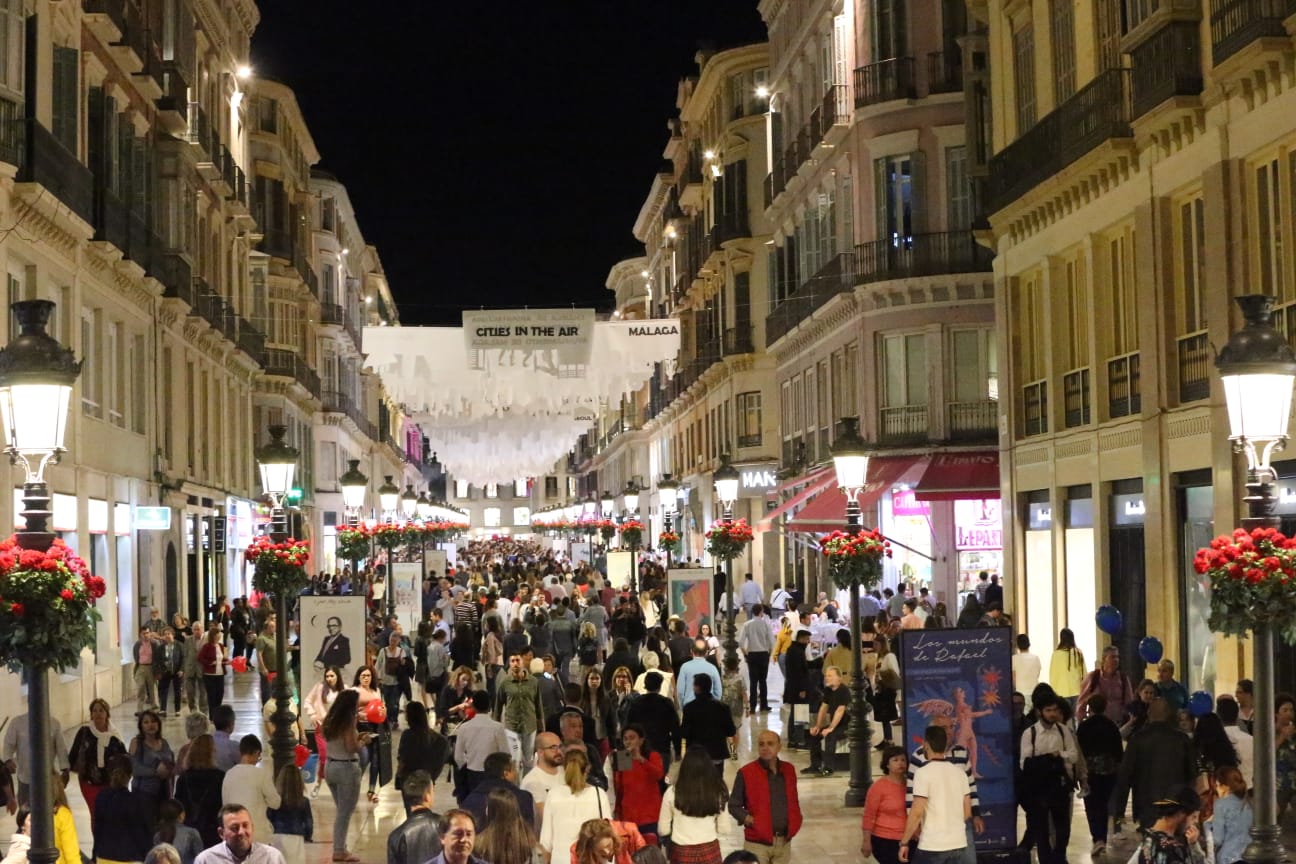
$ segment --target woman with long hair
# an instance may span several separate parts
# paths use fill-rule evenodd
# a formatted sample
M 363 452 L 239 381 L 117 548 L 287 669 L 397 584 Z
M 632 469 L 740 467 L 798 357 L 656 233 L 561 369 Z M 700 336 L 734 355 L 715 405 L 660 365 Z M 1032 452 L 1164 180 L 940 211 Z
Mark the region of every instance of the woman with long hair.
M 585 676 L 598 665 L 599 651 L 599 645 L 597 629 L 592 621 L 584 621 L 580 625 L 576 646 L 576 652 L 581 675 Z
M 93 856 L 101 864 L 141 861 L 149 850 L 153 834 L 152 821 L 147 821 L 140 802 L 128 789 L 132 774 L 132 764 L 129 756 L 119 755 L 108 760 L 107 770 L 109 786 L 99 792 L 95 814 L 92 820 Z M 78 850 L 75 860 L 76 864 L 80 864 L 81 858 Z
M 378 740 L 383 725 L 370 722 L 367 718 L 367 709 L 371 702 L 382 702 L 382 694 L 377 688 L 379 678 L 373 666 L 365 665 L 356 670 L 351 690 L 357 693 L 356 718 L 360 732 L 370 734 L 366 740 L 367 748 L 366 756 L 369 768 L 369 779 L 368 798 L 371 803 L 376 803 L 377 799 L 376 789 L 379 772 L 379 763 Z
M 185 810 L 178 800 L 167 800 L 162 803 L 159 809 L 159 821 L 153 839 L 154 844 L 165 843 L 175 848 L 180 857 L 182 864 L 192 864 L 205 847 L 199 833 L 184 822 Z
M 538 838 L 532 824 L 523 818 L 519 809 L 516 796 L 509 790 L 502 788 L 494 788 L 489 793 L 486 804 L 487 826 L 478 836 L 472 853 L 491 864 L 530 864 Z
M 1120 728 L 1122 737 L 1128 739 L 1146 724 L 1148 707 L 1157 695 L 1156 683 L 1150 679 L 1145 679 L 1134 689 L 1135 697 L 1125 708 L 1124 720 Z
M 905 803 L 908 760 L 903 748 L 888 745 L 881 753 L 883 776 L 870 785 L 865 804 L 862 821 L 863 835 L 860 852 L 866 857 L 873 857 L 881 864 L 899 864 L 899 843 L 902 838 L 907 815 Z M 916 844 L 909 849 L 912 856 Z
M 482 663 L 485 670 L 487 689 L 494 699 L 496 678 L 503 668 L 503 638 L 501 618 L 497 615 L 493 615 L 484 621 L 485 634 L 482 641 Z
M 899 717 L 896 701 L 901 682 L 897 658 L 890 649 L 888 638 L 880 632 L 873 642 L 876 656 L 876 680 L 873 699 L 873 721 L 882 724 L 882 740 L 876 748 L 881 749 L 892 743 L 892 723 L 897 722 Z
M 658 816 L 660 812 L 662 795 L 661 784 L 666 774 L 660 755 L 653 751 L 642 726 L 629 723 L 621 732 L 622 748 L 614 752 L 613 759 L 613 783 L 616 796 L 616 819 L 636 824 L 642 834 L 656 833 Z
M 306 712 L 312 723 L 318 758 L 318 764 L 321 768 L 316 771 L 317 778 L 311 794 L 315 798 L 324 779 L 322 767 L 326 764 L 327 759 L 326 744 L 322 732 L 322 723 L 332 705 L 338 696 L 345 688 L 342 669 L 336 666 L 330 666 L 325 669 L 323 677 L 310 691 L 305 702 Z
M 466 623 L 460 623 L 454 626 L 454 634 L 449 647 L 452 665 L 456 667 L 464 666 L 475 669 L 478 661 L 478 641 L 471 626 Z
M 177 780 L 175 797 L 184 809 L 186 824 L 198 831 L 205 848 L 219 843 L 219 811 L 222 805 L 222 786 L 225 772 L 216 766 L 215 743 L 212 735 L 204 733 L 193 740 L 187 755 L 187 767 Z
M 74 739 L 69 755 L 69 765 L 77 774 L 81 790 L 92 818 L 94 813 L 95 799 L 99 791 L 108 785 L 107 760 L 113 756 L 126 754 L 126 746 L 116 728 L 111 721 L 110 708 L 106 700 L 97 697 L 89 705 L 90 721 L 79 729 Z
M 472 667 L 461 666 L 453 669 L 448 682 L 438 697 L 436 713 L 442 732 L 453 742 L 458 725 L 466 719 L 466 713 L 471 704 L 475 676 Z
M 304 853 L 304 844 L 313 842 L 314 825 L 312 808 L 309 800 L 306 796 L 301 771 L 292 763 L 283 767 L 275 777 L 275 786 L 280 796 L 280 807 L 267 809 L 267 816 L 274 834 L 289 837 L 301 838 L 290 842 L 300 850 L 296 855 L 285 855 L 290 860 L 300 860 Z
M 581 825 L 574 847 L 572 861 L 576 864 L 616 864 L 620 850 L 620 842 L 611 824 L 605 820 L 595 819 L 587 821 Z
M 700 747 L 690 747 L 681 761 L 677 782 L 668 789 L 663 797 L 657 825 L 659 835 L 671 837 L 670 864 L 722 864 L 719 838 L 725 834 L 725 804 L 728 794 L 727 787 L 706 750 Z
M 702 623 L 699 628 L 699 634 L 698 638 L 703 640 L 707 646 L 706 656 L 714 665 L 720 645 L 719 639 L 713 633 L 710 623 Z
M 130 743 L 128 751 L 132 761 L 133 778 L 133 792 L 140 800 L 150 828 L 155 821 L 159 804 L 169 794 L 169 781 L 175 768 L 175 758 L 170 745 L 161 735 L 162 723 L 159 715 L 150 709 L 141 713 L 137 724 L 138 734 Z
M 609 737 L 615 734 L 615 713 L 612 707 L 612 701 L 602 687 L 603 679 L 602 672 L 597 668 L 591 668 L 584 676 L 582 684 L 580 701 L 578 706 L 584 714 L 594 720 L 594 730 L 595 742 L 604 758 L 609 751 Z
M 587 776 L 589 765 L 585 752 L 578 747 L 566 753 L 562 781 L 550 790 L 546 798 L 539 843 L 549 853 L 551 862 L 566 861 L 582 824 L 589 819 L 607 819 L 612 817 L 612 809 L 604 791 L 588 783 Z
M 399 744 L 394 778 L 396 788 L 401 790 L 405 778 L 417 770 L 425 770 L 432 778 L 434 783 L 440 776 L 450 755 L 449 745 L 444 736 L 430 728 L 427 710 L 420 702 L 411 702 L 406 707 L 406 717 L 407 729 L 402 733 Z M 406 800 L 406 812 L 409 813 L 409 804 Z
M 348 689 L 338 695 L 324 720 L 323 732 L 330 755 L 325 770 L 330 792 L 334 799 L 336 811 L 333 829 L 333 862 L 360 862 L 359 858 L 348 851 L 346 845 L 349 822 L 358 802 L 361 777 L 359 755 L 368 743 L 371 733 L 358 731 L 357 725 L 359 694 L 356 689 Z
M 207 697 L 208 710 L 212 717 L 223 702 L 227 656 L 222 640 L 221 627 L 213 625 L 206 631 L 206 641 L 198 651 L 198 661 L 203 677 L 203 684 Z
M 1226 767 L 1238 767 L 1240 763 L 1236 749 L 1228 737 L 1222 722 L 1216 713 L 1208 712 L 1197 719 L 1192 737 L 1197 760 L 1198 775 L 1195 787 L 1202 799 L 1201 818 L 1206 821 L 1213 815 L 1216 786 L 1215 778 L 1219 769 Z
M 1085 657 L 1076 645 L 1073 631 L 1068 628 L 1062 628 L 1059 633 L 1059 642 L 1051 657 L 1050 666 L 1049 682 L 1058 696 L 1066 700 L 1074 713 L 1086 671 Z
M 630 708 L 638 697 L 633 688 L 633 675 L 628 667 L 620 665 L 612 672 L 613 685 L 610 701 L 613 726 L 609 729 L 609 750 L 603 753 L 605 758 L 610 750 L 610 746 L 619 738 L 620 730 L 627 724 Z

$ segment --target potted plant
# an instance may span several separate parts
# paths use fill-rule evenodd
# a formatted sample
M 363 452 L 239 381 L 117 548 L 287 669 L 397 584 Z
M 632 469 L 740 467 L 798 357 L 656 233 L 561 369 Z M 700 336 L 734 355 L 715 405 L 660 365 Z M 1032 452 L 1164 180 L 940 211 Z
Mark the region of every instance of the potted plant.
M 867 589 L 873 589 L 882 579 L 882 558 L 892 556 L 890 544 L 876 529 L 871 530 L 860 530 L 855 533 L 836 531 L 826 537 L 821 544 L 821 549 L 827 560 L 829 572 L 838 589 L 851 589 L 862 585 Z
M 82 648 L 94 646 L 97 621 L 101 619 L 94 602 L 105 594 L 105 581 L 100 577 L 91 575 L 84 561 L 58 538 L 44 551 L 20 548 L 14 536 L 0 543 L 0 659 L 11 669 L 48 667 L 62 671 L 78 664 Z
M 707 552 L 719 560 L 732 560 L 742 554 L 744 547 L 752 541 L 754 533 L 745 519 L 731 520 L 722 519 L 713 523 L 705 535 Z

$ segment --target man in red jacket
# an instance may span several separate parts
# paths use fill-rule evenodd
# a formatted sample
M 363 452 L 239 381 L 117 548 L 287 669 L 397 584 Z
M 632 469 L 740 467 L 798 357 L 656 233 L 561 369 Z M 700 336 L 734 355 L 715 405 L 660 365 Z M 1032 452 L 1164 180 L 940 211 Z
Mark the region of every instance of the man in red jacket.
M 729 813 L 744 826 L 744 850 L 753 853 L 761 864 L 791 864 L 790 843 L 801 827 L 802 817 L 799 805 L 796 771 L 790 763 L 779 760 L 781 741 L 779 735 L 771 731 L 764 731 L 757 737 L 758 759 L 742 767 L 736 776 L 728 802 Z

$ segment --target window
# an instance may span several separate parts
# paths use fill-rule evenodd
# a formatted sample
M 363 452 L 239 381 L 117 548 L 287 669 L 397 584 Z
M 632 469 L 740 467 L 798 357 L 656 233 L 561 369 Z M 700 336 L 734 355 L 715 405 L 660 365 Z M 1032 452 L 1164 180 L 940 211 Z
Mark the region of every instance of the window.
M 79 107 L 78 77 L 79 73 L 79 51 L 74 47 L 55 46 L 53 50 L 52 113 L 52 134 L 70 152 L 76 155 L 78 147 L 77 122 Z
M 492 499 L 498 498 L 498 484 L 493 482 L 485 484 L 484 489 L 485 498 Z
M 799 375 L 792 379 L 790 430 L 794 436 L 799 436 L 804 428 L 803 415 L 804 393 L 804 379 Z
M 515 492 L 514 497 L 524 498 L 529 496 L 530 492 L 530 482 L 528 478 L 519 478 L 514 482 Z
M 262 97 L 257 99 L 258 115 L 258 126 L 261 131 L 273 134 L 277 133 L 277 100 Z
M 566 478 L 567 493 L 566 497 L 573 500 L 577 495 L 578 484 L 576 477 L 570 476 Z
M 96 328 L 96 311 L 83 308 L 81 323 L 81 357 L 87 361 L 81 377 L 83 412 L 89 416 L 102 417 L 101 405 L 100 380 L 101 358 L 97 351 Z
M 141 335 L 135 335 L 132 341 L 131 363 L 132 389 L 130 409 L 132 431 L 138 434 L 144 434 L 146 430 L 147 399 L 150 392 L 146 368 L 146 338 Z M 169 396 L 164 404 L 168 406 L 172 405 Z M 169 376 L 164 371 L 163 376 L 169 381 Z
M 125 381 L 123 355 L 125 348 L 121 322 L 110 322 L 105 329 L 106 342 L 104 356 L 106 366 L 104 379 L 107 390 L 107 417 L 113 425 L 124 426 Z
M 1257 213 L 1256 226 L 1259 245 L 1259 282 L 1263 293 L 1278 297 L 1284 296 L 1284 234 L 1282 218 L 1282 203 L 1283 199 L 1278 160 L 1275 158 L 1260 165 L 1255 169 L 1256 203 Z
M 908 55 L 907 30 L 907 0 L 878 0 L 873 6 L 873 61 L 878 62 L 893 58 L 902 57 Z
M 970 230 L 972 222 L 971 191 L 967 170 L 967 150 L 965 145 L 945 148 L 945 169 L 947 204 L 947 231 L 958 232 Z
M 857 371 L 859 367 L 859 348 L 858 343 L 852 342 L 845 347 L 844 354 L 842 397 L 843 403 L 842 408 L 843 412 L 842 416 L 858 416 L 857 395 Z
M 321 213 L 321 221 L 320 228 L 325 231 L 334 231 L 336 222 L 336 202 L 334 198 L 329 197 L 322 200 Z
M 1134 232 L 1131 226 L 1108 240 L 1109 272 L 1108 322 L 1113 334 L 1112 355 L 1119 355 L 1138 349 L 1137 310 L 1134 279 L 1134 259 L 1133 252 Z
M 884 395 L 883 400 L 884 407 L 921 406 L 928 404 L 927 368 L 925 352 L 926 335 L 919 333 L 883 337 Z
M 25 0 L 0 0 L 0 93 L 11 98 L 17 97 L 16 101 L 20 101 L 24 90 L 24 49 L 26 21 Z
M 513 507 L 512 525 L 517 526 L 530 526 L 531 512 L 529 508 L 525 507 Z
M 1027 21 L 1024 25 L 1015 30 L 1012 36 L 1014 64 L 1014 74 L 1016 101 L 1015 108 L 1017 131 L 1019 136 L 1034 126 L 1036 120 L 1034 34 L 1031 22 Z
M 552 499 L 558 497 L 558 478 L 555 476 L 546 476 L 544 479 L 544 495 L 546 499 Z
M 917 214 L 915 204 L 923 199 L 918 188 L 920 180 L 921 152 L 880 158 L 874 161 L 878 239 L 888 242 L 894 248 L 909 248 L 912 244 Z
M 1044 363 L 1047 346 L 1044 335 L 1044 321 L 1042 289 L 1037 273 L 1018 279 L 1017 328 L 1019 338 L 1015 341 L 1018 347 L 1017 361 L 1020 367 L 1020 379 L 1024 382 L 1031 382 L 1044 377 Z
M 1073 0 L 1050 0 L 1050 8 L 1055 106 L 1063 103 L 1074 94 L 1076 85 L 1076 67 Z
M 485 527 L 492 528 L 501 526 L 501 509 L 497 507 L 488 507 L 483 510 L 483 523 Z
M 996 378 L 994 351 L 992 331 L 987 329 L 958 329 L 951 333 L 953 362 L 952 369 L 952 394 L 954 402 L 963 403 L 983 401 L 992 398 L 989 391 L 991 379 Z
M 1064 266 L 1065 270 L 1064 275 L 1067 307 L 1066 312 L 1069 331 L 1067 340 L 1065 361 L 1069 370 L 1082 368 L 1089 366 L 1089 331 L 1088 327 L 1089 307 L 1087 274 L 1085 266 L 1085 256 L 1081 253 L 1067 260 Z
M 762 399 L 760 391 L 753 391 L 738 394 L 735 398 L 735 413 L 738 427 L 737 434 L 738 438 L 737 443 L 739 447 L 753 447 L 760 446 L 762 435 L 761 423 Z
M 1178 248 L 1176 275 L 1179 296 L 1180 334 L 1187 334 L 1206 329 L 1207 324 L 1204 285 L 1204 204 L 1201 196 L 1178 206 L 1176 233 Z M 1267 283 L 1264 287 L 1264 293 L 1278 294 Z M 1267 251 L 1267 243 L 1261 242 L 1262 254 Z
M 1121 0 L 1095 0 L 1097 25 L 1098 56 L 1099 64 L 1098 73 L 1121 66 L 1120 40 L 1122 33 L 1122 19 Z
M 458 499 L 468 499 L 470 496 L 470 484 L 465 480 L 457 480 L 455 482 L 455 497 Z

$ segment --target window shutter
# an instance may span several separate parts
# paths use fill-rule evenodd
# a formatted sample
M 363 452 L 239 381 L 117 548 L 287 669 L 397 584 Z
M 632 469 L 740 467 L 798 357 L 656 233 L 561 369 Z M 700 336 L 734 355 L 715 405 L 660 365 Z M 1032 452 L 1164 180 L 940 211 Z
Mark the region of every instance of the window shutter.
M 77 150 L 77 110 L 79 59 L 79 51 L 75 48 L 55 46 L 53 50 L 53 78 L 52 99 L 53 103 L 52 132 L 55 138 L 74 154 Z
M 93 87 L 88 90 L 87 103 L 87 119 L 88 123 L 87 138 L 87 153 L 90 170 L 101 184 L 105 178 L 105 170 L 107 166 L 105 95 L 102 88 Z
M 915 151 L 909 155 L 911 176 L 911 232 L 915 235 L 926 233 L 926 184 L 925 153 L 921 151 Z
M 887 158 L 874 159 L 874 191 L 875 213 L 875 234 L 878 240 L 891 241 L 890 235 L 887 202 L 890 190 L 887 166 Z

